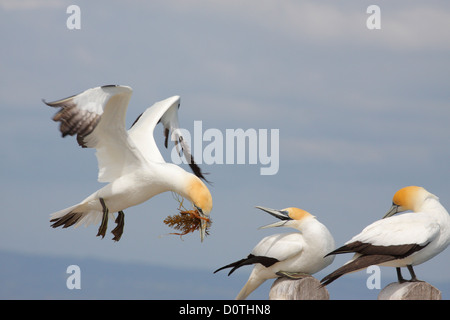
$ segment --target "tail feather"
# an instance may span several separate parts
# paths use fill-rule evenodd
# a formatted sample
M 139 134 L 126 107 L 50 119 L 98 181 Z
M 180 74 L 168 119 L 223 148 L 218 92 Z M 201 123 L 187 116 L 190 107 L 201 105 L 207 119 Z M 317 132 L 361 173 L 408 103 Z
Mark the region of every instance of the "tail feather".
M 217 272 L 227 268 L 232 268 L 228 274 L 229 275 L 230 275 L 238 268 L 244 265 L 245 265 L 245 263 L 248 259 L 249 258 L 246 258 L 242 259 L 224 266 L 214 271 L 214 273 L 218 273 Z
M 77 227 L 84 224 L 86 226 L 93 224 L 98 224 L 101 220 L 102 212 L 98 211 L 82 211 L 81 204 L 76 205 L 72 206 L 51 214 L 50 221 L 52 224 L 50 225 L 54 228 L 60 227 L 67 228 L 71 226 Z M 109 218 L 114 220 L 114 217 L 112 213 L 109 213 Z
M 58 225 L 54 227 L 58 227 L 63 224 L 61 224 L 58 222 L 65 220 L 64 217 L 73 212 L 79 205 L 78 204 L 73 206 L 72 206 L 53 213 L 50 216 L 50 222 L 54 222 L 58 224 Z
M 280 261 L 275 258 L 268 257 L 262 256 L 256 256 L 252 254 L 249 254 L 247 258 L 242 259 L 217 269 L 214 273 L 227 268 L 232 268 L 228 274 L 229 275 L 230 275 L 237 269 L 243 266 L 250 265 L 258 263 L 262 264 L 265 268 L 269 267 L 275 263 L 279 262 Z
M 396 259 L 394 256 L 384 255 L 362 255 L 352 260 L 351 260 L 333 272 L 326 276 L 321 280 L 321 287 L 326 286 L 345 274 L 358 271 L 362 269 L 366 268 L 370 266 L 379 264 Z

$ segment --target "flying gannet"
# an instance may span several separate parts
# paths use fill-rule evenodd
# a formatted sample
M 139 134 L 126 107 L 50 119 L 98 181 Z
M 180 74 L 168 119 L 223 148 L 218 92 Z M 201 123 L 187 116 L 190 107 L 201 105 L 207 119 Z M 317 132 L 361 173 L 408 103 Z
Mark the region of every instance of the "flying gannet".
M 157 102 L 142 113 L 127 132 L 125 125 L 125 119 L 127 107 L 132 94 L 132 89 L 126 86 L 109 85 L 89 89 L 77 95 L 51 102 L 42 101 L 50 107 L 61 108 L 52 119 L 60 123 L 60 130 L 63 137 L 76 135 L 80 147 L 95 148 L 99 167 L 98 181 L 108 183 L 78 204 L 51 214 L 52 227 L 68 227 L 101 223 L 97 236 L 105 236 L 108 219 L 114 219 L 113 213 L 117 212 L 116 227 L 112 231 L 115 241 L 119 240 L 123 232 L 124 222 L 124 210 L 141 203 L 163 192 L 172 191 L 191 201 L 200 221 L 200 234 L 203 241 L 209 215 L 212 208 L 212 197 L 207 187 L 200 179 L 205 179 L 201 171 L 194 161 L 189 149 L 182 137 L 178 122 L 178 109 L 180 105 L 180 97 L 176 96 Z M 165 162 L 156 144 L 153 134 L 155 127 L 160 121 L 164 127 L 166 149 L 169 132 L 179 151 L 183 152 L 195 175 L 187 172 L 177 165 Z

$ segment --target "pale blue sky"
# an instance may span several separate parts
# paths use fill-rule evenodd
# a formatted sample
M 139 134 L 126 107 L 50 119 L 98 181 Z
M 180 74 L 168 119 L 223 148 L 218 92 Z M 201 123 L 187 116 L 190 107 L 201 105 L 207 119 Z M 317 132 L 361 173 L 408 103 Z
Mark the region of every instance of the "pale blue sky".
M 210 272 L 223 265 L 246 256 L 263 236 L 288 229 L 256 230 L 274 219 L 256 209 L 255 205 L 277 208 L 295 206 L 309 211 L 330 228 L 339 246 L 389 210 L 394 191 L 406 185 L 421 185 L 438 196 L 445 207 L 450 208 L 450 139 L 450 4 L 445 1 L 378 1 L 381 11 L 381 30 L 367 30 L 366 25 L 368 1 L 271 1 L 128 1 L 0 0 L 0 102 L 2 113 L 0 120 L 2 170 L 1 177 L 2 222 L 0 226 L 0 250 L 58 256 L 88 257 L 199 269 Z M 211 233 L 202 244 L 197 233 L 178 239 L 162 222 L 167 215 L 176 213 L 177 204 L 169 193 L 158 196 L 139 206 L 126 210 L 126 227 L 121 241 L 114 244 L 109 233 L 102 241 L 96 237 L 97 227 L 57 230 L 49 228 L 49 214 L 75 204 L 101 186 L 97 181 L 97 163 L 93 150 L 80 149 L 73 138 L 61 138 L 56 124 L 51 119 L 55 111 L 43 104 L 40 99 L 54 100 L 75 94 L 89 88 L 106 84 L 130 85 L 134 91 L 127 114 L 128 125 L 153 102 L 175 95 L 181 95 L 180 124 L 192 131 L 194 120 L 201 120 L 204 129 L 279 129 L 279 172 L 272 176 L 260 176 L 260 165 L 202 165 L 212 183 L 211 191 L 214 201 Z M 416 269 L 418 277 L 428 281 L 448 280 L 449 250 Z M 73 3 L 81 8 L 81 30 L 68 30 L 66 8 Z M 337 258 L 318 278 L 333 270 L 349 259 L 348 255 Z M 157 127 L 158 144 L 163 147 L 162 128 Z M 366 275 L 352 274 L 347 277 L 361 277 L 364 286 Z M 219 282 L 227 279 L 224 274 L 216 276 Z M 170 152 L 163 151 L 166 159 L 170 161 Z M 396 271 L 385 269 L 391 275 Z

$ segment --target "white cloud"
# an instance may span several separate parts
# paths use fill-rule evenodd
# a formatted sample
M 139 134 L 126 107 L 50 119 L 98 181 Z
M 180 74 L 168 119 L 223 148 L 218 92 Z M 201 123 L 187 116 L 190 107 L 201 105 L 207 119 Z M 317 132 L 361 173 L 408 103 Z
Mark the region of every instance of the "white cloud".
M 410 2 L 406 4 L 395 4 L 387 3 L 379 5 L 381 12 L 381 30 L 368 30 L 366 22 L 370 15 L 366 11 L 368 6 L 356 1 L 346 3 L 330 1 L 313 2 L 260 0 L 246 1 L 232 0 L 217 2 L 213 2 L 205 0 L 187 0 L 181 5 L 177 2 L 172 2 L 173 10 L 191 14 L 199 14 L 212 13 L 230 21 L 230 25 L 235 21 L 260 28 L 269 32 L 277 33 L 294 41 L 304 41 L 306 46 L 309 43 L 328 46 L 338 43 L 342 45 L 371 45 L 375 48 L 384 47 L 401 50 L 418 49 L 429 50 L 433 48 L 450 48 L 450 8 L 441 2 L 437 4 L 430 3 Z
M 0 0 L 0 7 L 6 10 L 32 10 L 40 8 L 54 8 L 61 7 L 67 4 L 65 1 L 59 0 L 18 0 L 20 1 L 14 0 Z
M 423 4 L 418 6 L 407 6 L 391 14 L 387 11 L 385 22 L 382 27 L 387 34 L 385 42 L 394 48 L 409 49 L 418 49 L 429 50 L 434 48 L 449 49 L 450 39 L 450 12 L 449 8 L 441 8 Z

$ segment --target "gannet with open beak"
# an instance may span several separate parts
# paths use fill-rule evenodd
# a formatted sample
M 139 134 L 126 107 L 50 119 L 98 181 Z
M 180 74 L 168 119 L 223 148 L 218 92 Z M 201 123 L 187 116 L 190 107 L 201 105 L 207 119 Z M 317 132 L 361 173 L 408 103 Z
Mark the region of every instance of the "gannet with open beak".
M 321 280 L 322 285 L 327 285 L 341 276 L 348 273 L 360 270 L 372 265 L 376 265 L 396 267 L 398 280 L 401 283 L 405 281 L 401 274 L 401 267 L 407 267 L 411 275 L 411 281 L 418 281 L 412 267 L 430 259 L 444 250 L 450 244 L 450 216 L 437 197 L 421 187 L 410 186 L 401 189 L 394 194 L 392 207 L 383 218 L 366 227 L 361 233 L 355 236 L 341 247 L 329 253 L 328 256 L 343 253 L 355 253 L 352 259 L 341 267 Z M 411 210 L 412 212 L 393 217 L 395 213 Z
M 146 201 L 156 195 L 168 191 L 172 191 L 191 201 L 200 216 L 200 233 L 202 242 L 205 234 L 206 221 L 212 208 L 212 198 L 208 189 L 200 179 L 204 179 L 202 172 L 195 163 L 181 135 L 178 123 L 178 110 L 180 103 L 180 96 L 174 96 L 156 103 L 141 114 L 129 130 L 125 130 L 125 115 L 132 92 L 132 88 L 125 86 L 110 85 L 89 89 L 77 95 L 53 102 L 42 101 L 52 107 L 61 108 L 52 120 L 60 122 L 60 129 L 62 136 L 77 135 L 77 141 L 82 147 L 95 148 L 99 168 L 98 181 L 109 183 L 92 194 L 78 204 L 51 214 L 52 228 L 85 225 L 101 222 L 97 236 L 105 236 L 108 218 L 114 219 L 113 213 L 117 212 L 116 227 L 112 232 L 114 236 L 113 240 L 118 241 L 123 233 L 124 221 L 123 210 Z M 187 172 L 177 165 L 165 162 L 155 142 L 153 134 L 154 128 L 160 121 L 164 127 L 166 149 L 169 132 L 179 151 L 180 147 L 195 175 Z
M 314 274 L 329 265 L 334 260 L 333 256 L 324 257 L 326 253 L 334 249 L 334 240 L 329 230 L 312 215 L 306 211 L 296 208 L 288 208 L 281 210 L 276 210 L 257 206 L 258 208 L 268 213 L 281 220 L 280 221 L 261 228 L 278 227 L 290 227 L 296 229 L 301 232 L 296 232 L 270 235 L 264 238 L 258 243 L 247 257 L 227 265 L 214 271 L 214 273 L 226 268 L 232 268 L 228 275 L 232 274 L 237 268 L 247 265 L 255 265 L 246 283 L 237 296 L 236 300 L 246 299 L 248 295 L 261 285 L 264 281 L 281 276 L 285 276 L 295 278 Z

